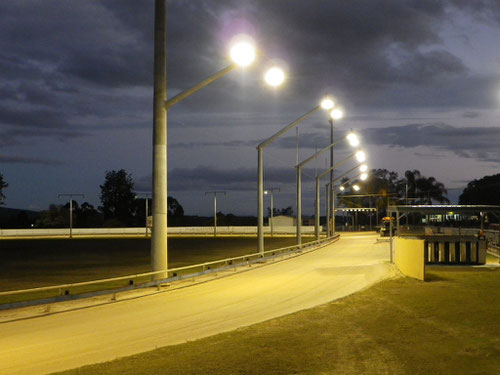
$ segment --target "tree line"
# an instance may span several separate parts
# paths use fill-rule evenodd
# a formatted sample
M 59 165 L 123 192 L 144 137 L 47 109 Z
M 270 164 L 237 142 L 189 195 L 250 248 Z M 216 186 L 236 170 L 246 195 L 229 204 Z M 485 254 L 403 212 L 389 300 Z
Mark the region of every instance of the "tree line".
M 146 222 L 146 199 L 148 199 L 148 216 L 151 212 L 151 198 L 139 198 L 134 190 L 134 183 L 131 175 L 123 169 L 106 171 L 104 183 L 100 187 L 100 197 L 101 205 L 96 208 L 88 202 L 84 202 L 80 205 L 74 199 L 72 202 L 74 226 L 83 228 L 92 227 L 112 227 L 145 226 Z M 39 218 L 35 222 L 35 227 L 50 228 L 67 227 L 69 220 L 70 202 L 63 204 L 50 204 L 48 209 L 40 212 Z M 175 198 L 168 196 L 168 219 L 173 226 L 184 214 L 183 207 Z M 4 203 L 5 196 L 2 190 L 8 186 L 4 179 L 0 173 L 0 205 Z

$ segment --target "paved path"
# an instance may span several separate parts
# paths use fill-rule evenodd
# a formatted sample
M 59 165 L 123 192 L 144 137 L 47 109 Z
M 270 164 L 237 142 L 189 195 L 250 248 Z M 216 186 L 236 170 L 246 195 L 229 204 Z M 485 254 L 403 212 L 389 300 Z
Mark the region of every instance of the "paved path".
M 337 242 L 315 251 L 300 256 L 188 287 L 103 305 L 22 320 L 0 323 L 0 374 L 10 375 L 27 374 L 32 375 L 49 373 L 109 360 L 228 331 L 329 302 L 357 291 L 394 274 L 393 268 L 388 264 L 388 243 L 376 243 L 376 235 L 345 235 Z

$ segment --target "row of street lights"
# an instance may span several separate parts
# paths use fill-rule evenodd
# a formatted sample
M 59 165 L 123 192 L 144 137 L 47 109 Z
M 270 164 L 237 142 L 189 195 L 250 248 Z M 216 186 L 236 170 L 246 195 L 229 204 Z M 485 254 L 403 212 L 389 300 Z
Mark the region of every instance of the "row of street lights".
M 182 92 L 167 100 L 167 74 L 166 63 L 167 59 L 166 38 L 167 34 L 166 23 L 167 12 L 166 5 L 166 0 L 155 0 L 154 52 L 154 97 L 153 120 L 154 124 L 153 139 L 153 204 L 152 211 L 153 225 L 151 243 L 151 258 L 153 271 L 159 271 L 154 275 L 156 279 L 166 278 L 168 265 L 167 260 L 167 213 L 168 209 L 167 196 L 167 112 L 173 106 L 204 87 L 222 77 L 237 67 L 246 67 L 253 63 L 257 55 L 253 42 L 249 37 L 240 34 L 234 39 L 229 52 L 232 63 L 228 66 L 189 89 Z M 274 66 L 264 74 L 264 79 L 270 86 L 278 86 L 284 81 L 285 77 L 283 70 L 279 66 Z
M 247 36 L 239 35 L 234 39 L 229 52 L 232 63 L 196 85 L 167 100 L 167 73 L 166 64 L 167 58 L 166 39 L 166 0 L 155 0 L 154 53 L 154 110 L 153 152 L 152 227 L 151 250 L 152 267 L 153 271 L 158 271 L 154 278 L 158 279 L 167 278 L 167 214 L 168 210 L 167 191 L 167 112 L 173 106 L 204 87 L 222 77 L 238 67 L 247 67 L 255 61 L 257 54 L 252 40 Z M 331 149 L 332 161 L 331 169 L 333 173 L 333 120 L 340 119 L 343 115 L 342 109 L 334 108 L 335 104 L 330 98 L 324 98 L 320 104 L 261 143 L 257 146 L 258 154 L 258 251 L 264 253 L 263 218 L 263 197 L 264 193 L 263 176 L 263 149 L 283 134 L 295 127 L 304 120 L 320 109 L 328 111 L 332 122 L 332 130 L 331 145 L 326 149 Z M 273 66 L 264 75 L 264 79 L 267 84 L 274 87 L 281 85 L 285 79 L 285 74 L 279 66 Z M 297 191 L 298 195 L 297 222 L 297 240 L 300 244 L 301 209 L 300 204 L 300 171 L 302 164 L 297 166 L 298 176 Z M 352 145 L 354 135 L 350 135 L 346 137 Z

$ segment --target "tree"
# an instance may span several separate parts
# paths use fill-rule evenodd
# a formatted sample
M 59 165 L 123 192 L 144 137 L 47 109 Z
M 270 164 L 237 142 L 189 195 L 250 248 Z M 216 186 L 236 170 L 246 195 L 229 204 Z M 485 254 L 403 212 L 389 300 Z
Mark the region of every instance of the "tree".
M 131 225 L 134 220 L 134 206 L 135 194 L 133 190 L 134 184 L 131 176 L 125 170 L 121 169 L 117 171 L 114 170 L 106 172 L 104 185 L 100 185 L 101 191 L 100 197 L 102 206 L 98 208 L 102 211 L 104 215 L 105 225 Z
M 482 205 L 500 205 L 500 174 L 495 174 L 497 175 L 485 176 L 478 180 L 474 180 L 468 183 L 466 188 L 463 191 L 459 198 L 459 204 Z
M 409 202 L 413 204 L 430 204 L 434 201 L 441 203 L 449 203 L 449 199 L 445 196 L 447 193 L 444 184 L 438 181 L 433 177 L 425 177 L 418 170 L 408 171 L 405 172 L 405 179 L 399 180 L 397 185 L 402 196 L 406 195 L 406 187 L 407 185 Z
M 4 180 L 4 178 L 2 174 L 0 172 L 0 205 L 3 205 L 4 203 L 5 196 L 3 193 L 3 189 L 8 187 L 8 185 Z
M 80 207 L 76 206 L 75 212 L 74 212 L 76 220 L 76 226 L 84 228 L 93 228 L 102 226 L 103 222 L 103 217 L 94 207 L 94 206 L 87 202 L 84 202 Z
M 46 228 L 67 228 L 69 221 L 69 214 L 68 209 L 61 205 L 51 204 L 47 210 L 41 212 L 40 217 L 37 221 L 36 224 L 37 227 Z

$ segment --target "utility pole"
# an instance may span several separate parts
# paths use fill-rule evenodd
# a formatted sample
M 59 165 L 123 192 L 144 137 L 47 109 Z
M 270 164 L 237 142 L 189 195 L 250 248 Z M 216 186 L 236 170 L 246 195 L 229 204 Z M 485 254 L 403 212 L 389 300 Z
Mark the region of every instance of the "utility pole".
M 217 194 L 221 194 L 226 195 L 226 191 L 213 191 L 209 192 L 205 192 L 205 195 L 213 194 L 214 196 L 214 237 L 216 237 L 217 233 Z
M 69 234 L 69 238 L 72 238 L 73 218 L 72 219 L 73 213 L 73 204 L 72 206 L 73 197 L 78 196 L 84 198 L 84 196 L 83 194 L 73 193 L 69 193 L 67 194 L 60 194 L 59 193 L 58 198 L 63 197 L 68 197 L 70 198 L 69 203 L 70 203 L 69 210 L 70 213 L 69 218 L 70 223 L 69 224 L 70 230 Z

